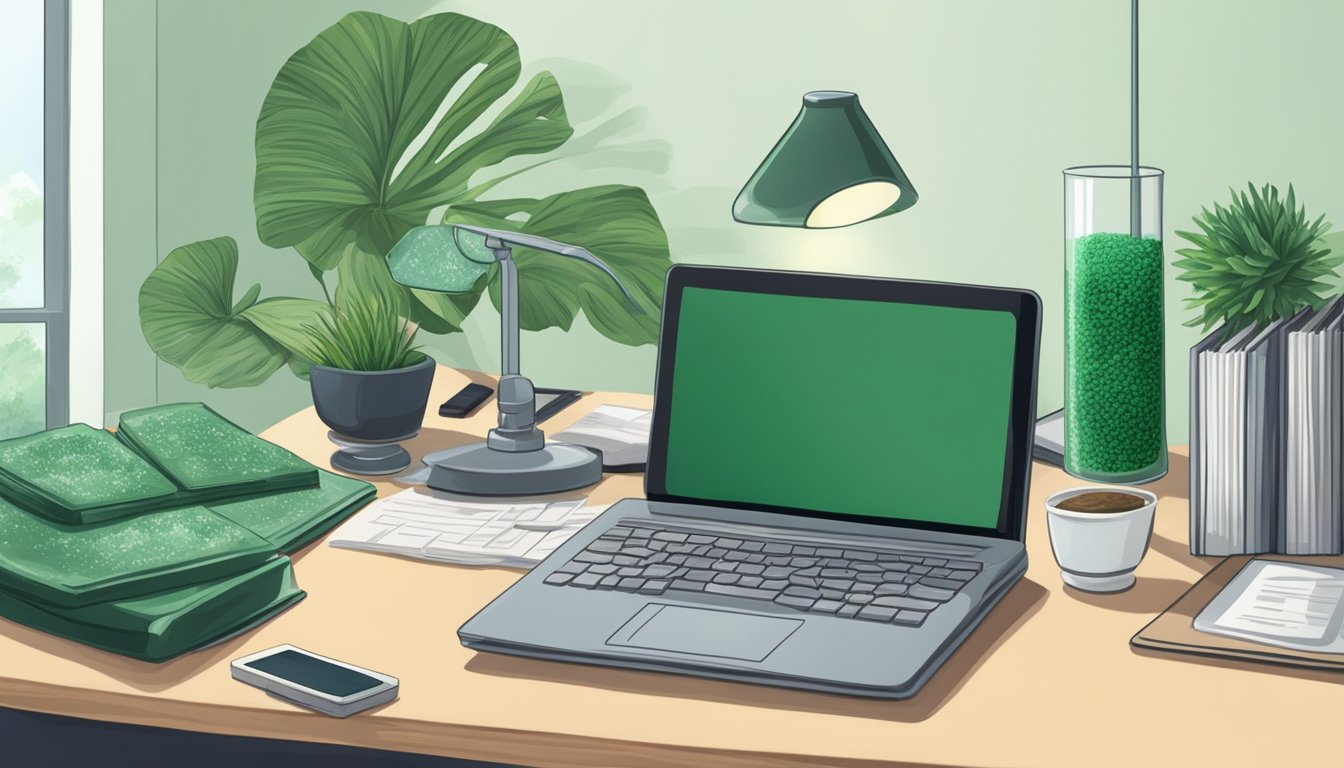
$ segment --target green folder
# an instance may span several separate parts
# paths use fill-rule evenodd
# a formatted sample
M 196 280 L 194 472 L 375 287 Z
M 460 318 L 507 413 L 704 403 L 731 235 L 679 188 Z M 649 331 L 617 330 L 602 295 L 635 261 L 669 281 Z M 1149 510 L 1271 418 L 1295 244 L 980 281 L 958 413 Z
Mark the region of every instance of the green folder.
M 30 511 L 67 523 L 85 523 L 116 518 L 173 502 L 178 488 L 144 459 L 129 450 L 111 433 L 81 424 L 68 426 L 0 442 L 0 491 Z
M 376 494 L 375 488 L 366 482 L 319 470 L 320 484 L 318 488 L 297 490 L 211 505 L 213 511 L 264 538 L 280 551 L 288 553 L 296 551 L 327 532 L 373 499 Z
M 205 584 L 200 584 L 139 598 L 68 609 L 41 606 L 22 599 L 5 590 L 0 590 L 0 615 L 34 628 L 111 652 L 149 661 L 162 661 L 249 630 L 302 599 L 306 594 L 295 585 L 289 558 L 278 556 L 248 573 Z
M 68 526 L 41 518 L 0 499 L 0 586 L 27 599 L 66 608 L 144 595 L 245 572 L 274 557 L 277 549 L 265 539 L 201 506 L 164 511 L 94 525 Z
M 317 468 L 289 451 L 254 435 L 229 421 L 201 403 L 180 403 L 152 407 L 123 413 L 119 421 L 118 436 L 176 483 L 193 503 L 202 503 L 244 495 L 317 486 Z

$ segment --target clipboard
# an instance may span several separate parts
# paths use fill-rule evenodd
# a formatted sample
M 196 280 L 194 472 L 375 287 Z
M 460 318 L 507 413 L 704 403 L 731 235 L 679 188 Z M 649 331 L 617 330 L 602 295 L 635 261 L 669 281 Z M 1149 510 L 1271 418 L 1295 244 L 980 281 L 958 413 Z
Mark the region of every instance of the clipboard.
M 1344 556 L 1300 556 L 1267 554 L 1228 557 L 1206 574 L 1161 614 L 1130 639 L 1131 647 L 1148 651 L 1259 663 L 1306 669 L 1344 672 L 1344 654 L 1312 652 L 1266 645 L 1243 639 L 1211 634 L 1196 630 L 1193 625 L 1194 619 L 1234 577 L 1248 561 L 1254 558 L 1265 560 L 1329 567 L 1344 568 Z

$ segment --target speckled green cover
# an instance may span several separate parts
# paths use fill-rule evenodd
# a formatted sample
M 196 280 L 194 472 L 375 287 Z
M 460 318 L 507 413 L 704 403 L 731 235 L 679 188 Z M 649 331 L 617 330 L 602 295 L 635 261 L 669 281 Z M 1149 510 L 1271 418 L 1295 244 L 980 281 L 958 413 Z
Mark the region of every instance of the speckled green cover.
M 291 491 L 210 506 L 214 512 L 247 528 L 268 541 L 282 552 L 294 552 L 319 537 L 344 520 L 375 497 L 376 489 L 366 482 L 319 470 L 320 484 L 318 488 Z
M 28 510 L 61 522 L 75 524 L 111 519 L 172 503 L 178 488 L 149 463 L 128 449 L 110 433 L 80 423 L 0 442 L 0 492 Z
M 274 557 L 277 548 L 260 536 L 201 506 L 168 510 L 94 525 L 68 526 L 43 519 L 0 499 L 0 587 L 44 604 L 66 608 L 137 596 L 242 573 Z
M 254 435 L 229 421 L 201 403 L 180 403 L 152 407 L 123 413 L 119 421 L 118 436 L 182 488 L 191 502 L 199 503 L 251 493 L 316 486 L 318 481 L 315 467 L 287 450 Z
M 250 629 L 306 596 L 295 584 L 289 558 L 280 555 L 246 573 L 213 582 L 185 587 L 136 599 L 102 603 L 79 608 L 64 609 L 34 604 L 0 589 L 0 615 L 33 628 L 111 652 L 149 661 L 162 661 Z
M 95 523 L 155 510 L 201 504 L 318 486 L 317 469 L 288 451 L 251 434 L 198 403 L 158 406 L 124 414 L 117 434 L 77 424 L 0 442 L 0 494 L 27 510 L 60 523 L 74 525 Z

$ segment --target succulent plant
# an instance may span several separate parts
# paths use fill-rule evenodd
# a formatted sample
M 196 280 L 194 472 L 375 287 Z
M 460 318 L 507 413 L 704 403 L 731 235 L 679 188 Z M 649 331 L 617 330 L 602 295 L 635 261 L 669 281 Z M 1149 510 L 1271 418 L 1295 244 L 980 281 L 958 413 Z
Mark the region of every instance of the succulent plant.
M 1227 335 L 1251 325 L 1263 326 L 1279 318 L 1288 317 L 1307 306 L 1319 306 L 1333 286 L 1319 278 L 1335 274 L 1335 267 L 1344 261 L 1344 255 L 1330 256 L 1330 250 L 1319 238 L 1331 228 L 1322 216 L 1309 224 L 1304 207 L 1299 208 L 1291 185 L 1282 199 L 1277 188 L 1267 184 L 1259 191 L 1248 183 L 1248 190 L 1239 194 L 1232 190 L 1232 203 L 1225 208 L 1215 202 L 1212 214 L 1206 207 L 1193 219 L 1200 232 L 1175 232 L 1196 247 L 1177 249 L 1176 253 L 1183 257 L 1173 265 L 1185 271 L 1177 278 L 1192 283 L 1197 295 L 1185 301 L 1202 314 L 1185 325 L 1203 325 L 1204 331 L 1222 322 Z

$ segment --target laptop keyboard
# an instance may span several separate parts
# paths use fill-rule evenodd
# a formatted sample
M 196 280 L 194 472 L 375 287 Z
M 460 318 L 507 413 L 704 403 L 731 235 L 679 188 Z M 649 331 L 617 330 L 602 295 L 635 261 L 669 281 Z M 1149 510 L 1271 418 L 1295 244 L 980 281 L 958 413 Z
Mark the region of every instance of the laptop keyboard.
M 921 626 L 928 614 L 950 599 L 982 569 L 980 563 L 924 553 L 905 553 L 813 545 L 777 539 L 760 539 L 685 530 L 628 520 L 611 528 L 543 580 L 548 585 L 649 594 L 704 593 L 768 602 L 802 611 L 910 626 Z

